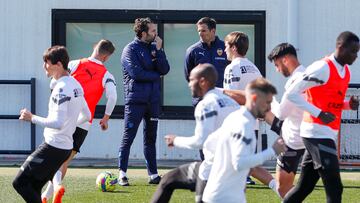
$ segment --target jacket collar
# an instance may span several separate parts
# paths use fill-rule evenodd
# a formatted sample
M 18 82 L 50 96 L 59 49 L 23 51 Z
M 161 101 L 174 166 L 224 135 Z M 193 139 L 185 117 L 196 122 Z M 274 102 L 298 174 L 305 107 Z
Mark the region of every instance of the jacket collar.
M 210 47 L 213 47 L 219 40 L 218 36 L 215 36 L 215 40 L 210 43 Z M 204 47 L 209 47 L 206 45 L 208 44 L 202 41 L 201 42 Z

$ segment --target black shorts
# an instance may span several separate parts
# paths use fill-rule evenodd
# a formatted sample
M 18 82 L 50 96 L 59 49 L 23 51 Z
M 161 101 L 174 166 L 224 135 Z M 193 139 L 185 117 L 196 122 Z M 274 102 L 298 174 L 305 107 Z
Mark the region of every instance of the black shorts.
M 288 173 L 292 172 L 295 174 L 296 174 L 298 166 L 302 156 L 304 153 L 305 149 L 296 150 L 291 148 L 287 146 L 288 150 L 284 153 L 281 153 L 277 158 L 277 164 L 280 168 L 284 170 Z
M 51 180 L 56 172 L 60 167 L 67 159 L 71 155 L 71 150 L 67 150 L 56 148 L 47 144 L 48 143 L 43 143 L 30 155 L 28 157 L 21 167 L 20 169 L 24 175 L 26 175 L 40 181 L 44 181 Z
M 303 138 L 303 141 L 306 148 L 304 155 L 304 157 L 302 163 L 303 166 L 312 162 L 314 169 L 316 170 L 321 168 L 325 170 L 335 170 L 339 171 L 339 165 L 337 153 L 336 146 L 335 142 L 331 139 L 321 139 L 307 138 Z
M 76 129 L 73 135 L 73 150 L 79 153 L 80 152 L 80 148 L 82 145 L 87 135 L 88 131 L 84 129 L 77 127 L 76 128 Z

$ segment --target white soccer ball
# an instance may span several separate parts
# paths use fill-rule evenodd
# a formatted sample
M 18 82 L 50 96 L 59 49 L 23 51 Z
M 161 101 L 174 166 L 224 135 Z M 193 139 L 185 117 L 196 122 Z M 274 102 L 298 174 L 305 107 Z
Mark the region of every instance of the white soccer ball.
M 116 176 L 110 172 L 109 171 L 105 171 L 101 173 L 97 176 L 96 182 L 96 186 L 100 191 L 105 192 L 109 192 L 114 191 L 118 182 L 118 180 Z

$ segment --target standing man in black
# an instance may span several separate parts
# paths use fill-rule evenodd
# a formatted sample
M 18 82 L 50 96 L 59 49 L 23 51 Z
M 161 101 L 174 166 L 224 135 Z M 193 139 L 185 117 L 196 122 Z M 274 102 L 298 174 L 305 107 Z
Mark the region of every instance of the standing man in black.
M 196 43 L 192 45 L 187 49 L 185 59 L 185 63 L 184 70 L 185 74 L 185 78 L 189 83 L 189 78 L 191 70 L 199 64 L 209 63 L 213 65 L 217 71 L 218 75 L 218 79 L 216 83 L 216 87 L 223 87 L 224 71 L 226 67 L 229 63 L 225 52 L 225 46 L 224 41 L 220 40 L 216 34 L 216 23 L 215 19 L 207 17 L 202 17 L 196 24 L 198 33 L 201 39 Z M 199 98 L 193 98 L 192 103 L 194 108 L 201 99 Z

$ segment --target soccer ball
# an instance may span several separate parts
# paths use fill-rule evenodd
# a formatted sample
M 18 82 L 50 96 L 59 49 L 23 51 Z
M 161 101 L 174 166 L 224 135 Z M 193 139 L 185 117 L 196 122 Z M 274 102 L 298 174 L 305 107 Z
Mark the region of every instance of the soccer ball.
M 118 180 L 116 176 L 110 172 L 109 171 L 105 171 L 101 173 L 97 176 L 96 182 L 96 186 L 100 191 L 105 192 L 110 192 L 115 190 Z

